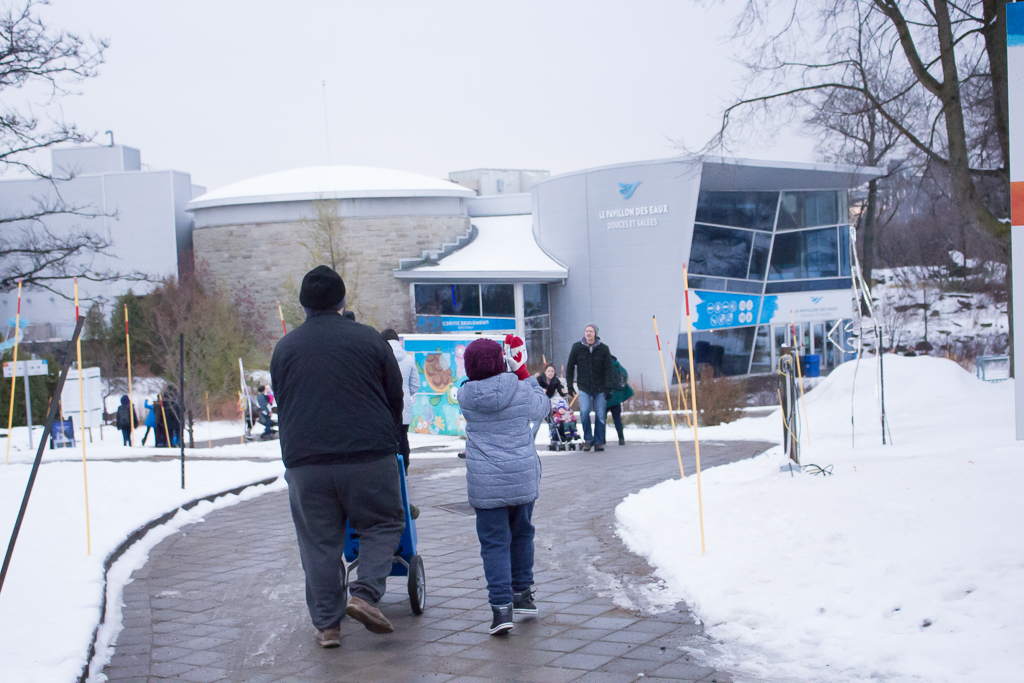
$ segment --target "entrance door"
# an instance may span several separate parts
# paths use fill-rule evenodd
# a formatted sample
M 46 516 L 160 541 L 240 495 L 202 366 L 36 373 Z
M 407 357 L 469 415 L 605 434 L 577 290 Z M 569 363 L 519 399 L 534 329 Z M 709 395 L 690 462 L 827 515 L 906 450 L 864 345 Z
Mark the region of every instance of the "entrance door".
M 789 324 L 772 326 L 772 358 L 773 368 L 777 368 L 780 355 L 780 347 L 784 345 L 791 347 L 799 343 L 802 339 L 802 333 L 807 332 L 806 326 L 796 322 L 793 326 Z M 793 333 L 795 328 L 796 336 Z M 802 351 L 806 354 L 806 349 Z

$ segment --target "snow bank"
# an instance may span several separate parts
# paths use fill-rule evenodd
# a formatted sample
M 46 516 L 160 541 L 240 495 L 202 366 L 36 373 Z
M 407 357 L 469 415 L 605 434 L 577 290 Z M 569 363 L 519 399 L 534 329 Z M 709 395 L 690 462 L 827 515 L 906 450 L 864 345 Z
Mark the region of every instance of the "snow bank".
M 175 462 L 90 462 L 88 467 L 91 555 L 86 555 L 86 528 L 82 465 L 80 461 L 44 464 L 40 469 L 0 600 L 0 680 L 32 683 L 75 681 L 85 665 L 88 647 L 99 618 L 103 587 L 103 560 L 135 529 L 188 501 L 284 473 L 281 461 L 260 463 L 244 461 L 187 463 L 185 490 L 180 488 L 180 465 Z M 30 470 L 26 463 L 0 467 L 0 527 L 5 545 L 15 521 Z
M 834 466 L 832 477 L 779 473 L 786 460 L 777 447 L 764 456 L 706 471 L 702 480 L 707 554 L 701 555 L 695 478 L 668 481 L 626 498 L 616 510 L 620 534 L 631 550 L 645 556 L 665 583 L 664 602 L 687 599 L 720 645 L 701 653 L 709 663 L 757 680 L 1018 681 L 1024 671 L 1024 547 L 1021 542 L 1024 525 L 1024 447 L 1013 439 L 1013 383 L 983 384 L 948 360 L 885 356 L 886 404 L 895 446 L 882 447 L 875 387 L 876 360 L 863 360 L 856 378 L 855 444 L 851 446 L 851 391 L 854 387 L 854 363 L 843 364 L 807 398 L 811 445 L 805 447 L 803 462 Z M 730 427 L 748 437 L 760 431 L 777 439 L 780 417 L 776 415 L 717 430 L 716 438 L 725 438 Z

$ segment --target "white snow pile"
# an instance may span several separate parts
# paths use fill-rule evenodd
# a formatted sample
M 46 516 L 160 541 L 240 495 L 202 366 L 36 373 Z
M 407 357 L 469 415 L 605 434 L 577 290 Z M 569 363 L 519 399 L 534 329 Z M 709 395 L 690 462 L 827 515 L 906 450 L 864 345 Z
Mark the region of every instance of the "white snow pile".
M 1013 439 L 1013 383 L 983 384 L 951 361 L 929 357 L 884 357 L 886 406 L 894 445 L 882 446 L 875 388 L 876 358 L 862 361 L 856 377 L 856 447 L 851 446 L 851 391 L 854 387 L 855 363 L 844 364 L 806 398 L 811 440 L 804 439 L 803 462 L 833 467 L 832 477 L 779 472 L 786 460 L 777 446 L 764 456 L 704 471 L 702 485 L 707 554 L 702 556 L 695 477 L 668 481 L 627 497 L 616 509 L 620 535 L 631 550 L 646 557 L 666 586 L 666 602 L 689 601 L 716 643 L 700 654 L 711 664 L 735 673 L 737 680 L 784 681 L 1024 681 L 1024 447 Z M 778 413 L 759 420 L 743 420 L 742 436 L 751 438 L 760 422 L 765 438 L 778 436 Z
M 282 462 L 220 461 L 189 462 L 186 467 L 186 489 L 182 490 L 178 462 L 88 462 L 90 554 L 86 554 L 85 493 L 82 462 L 45 463 L 40 469 L 0 598 L 0 680 L 24 683 L 66 683 L 77 679 L 85 665 L 89 643 L 99 620 L 103 588 L 103 561 L 134 530 L 189 501 L 284 473 Z M 0 534 L 6 550 L 29 475 L 30 464 L 12 464 L 0 467 Z M 118 624 L 109 624 L 106 640 L 120 630 Z M 135 553 L 138 567 L 145 561 L 145 554 Z M 200 514 L 217 505 L 194 509 Z M 120 600 L 119 590 L 110 597 Z M 233 502 L 219 498 L 217 504 Z

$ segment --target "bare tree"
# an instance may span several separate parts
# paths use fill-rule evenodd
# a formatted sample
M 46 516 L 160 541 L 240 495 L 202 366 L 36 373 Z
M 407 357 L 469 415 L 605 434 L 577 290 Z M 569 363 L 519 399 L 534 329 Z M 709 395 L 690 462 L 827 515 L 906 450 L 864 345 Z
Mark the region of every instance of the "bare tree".
M 371 325 L 375 323 L 376 307 L 372 307 L 360 297 L 359 284 L 361 268 L 357 253 L 352 250 L 348 241 L 349 229 L 344 219 L 338 214 L 337 201 L 320 199 L 314 203 L 314 216 L 302 220 L 307 237 L 298 243 L 307 251 L 306 270 L 311 269 L 319 265 L 328 265 L 341 275 L 346 285 L 346 309 L 353 311 Z M 300 324 L 304 317 L 298 302 L 298 287 L 293 278 L 285 280 L 282 307 L 287 321 L 294 326 Z
M 51 28 L 39 16 L 40 6 L 50 4 L 45 0 L 25 0 L 0 8 L 0 173 L 18 170 L 44 182 L 45 191 L 27 211 L 0 206 L 0 293 L 12 290 L 20 279 L 25 285 L 47 290 L 65 298 L 67 294 L 55 286 L 57 281 L 73 277 L 94 281 L 117 279 L 141 280 L 146 278 L 138 273 L 119 273 L 103 265 L 110 243 L 108 239 L 84 228 L 56 231 L 47 227 L 46 220 L 59 216 L 86 219 L 102 215 L 89 207 L 66 201 L 61 192 L 61 181 L 71 180 L 71 175 L 57 171 L 46 174 L 33 161 L 32 154 L 62 143 L 88 141 L 93 137 L 60 118 L 44 118 L 36 112 L 37 108 L 49 108 L 61 97 L 72 93 L 75 86 L 83 80 L 95 76 L 107 45 L 106 41 Z
M 260 366 L 266 360 L 263 351 L 268 345 L 253 333 L 252 328 L 243 319 L 237 304 L 201 268 L 196 274 L 180 281 L 167 279 L 142 301 L 146 329 L 144 335 L 164 378 L 171 384 L 177 386 L 179 369 L 180 335 L 184 334 L 185 417 L 182 423 L 189 430 L 191 442 L 196 415 L 203 416 L 207 391 L 214 402 L 234 398 L 238 385 L 238 359 L 242 358 L 248 368 Z
M 723 112 L 720 129 L 703 151 L 728 148 L 731 140 L 750 126 L 778 125 L 798 117 L 849 141 L 849 129 L 836 131 L 831 125 L 835 103 L 849 97 L 862 107 L 839 107 L 840 112 L 859 111 L 876 130 L 854 136 L 854 143 L 864 149 L 864 164 L 877 157 L 870 144 L 880 125 L 891 132 L 893 143 L 888 152 L 916 169 L 916 177 L 929 177 L 942 184 L 954 210 L 947 218 L 992 236 L 1001 247 L 1009 282 L 1009 191 L 1005 0 L 845 0 L 749 0 L 734 26 L 734 37 L 750 47 L 742 58 L 749 74 L 742 93 Z M 863 218 L 873 222 L 877 216 L 877 187 L 870 188 Z M 862 247 L 869 264 L 873 264 L 874 222 Z M 1011 346 L 1013 324 L 1011 299 L 1009 303 Z
M 817 108 L 848 92 L 873 113 L 876 124 L 888 126 L 899 136 L 905 156 L 944 171 L 951 192 L 970 223 L 1008 242 L 1008 137 L 1006 100 L 1005 3 L 999 0 L 973 0 L 955 5 L 946 0 L 816 0 L 807 4 L 796 0 L 751 0 L 736 22 L 734 36 L 753 46 L 743 59 L 749 75 L 744 92 L 724 112 L 719 132 L 704 150 L 727 148 L 736 123 L 761 125 L 767 119 L 778 123 L 810 108 L 812 121 Z M 985 181 L 997 180 L 995 189 Z

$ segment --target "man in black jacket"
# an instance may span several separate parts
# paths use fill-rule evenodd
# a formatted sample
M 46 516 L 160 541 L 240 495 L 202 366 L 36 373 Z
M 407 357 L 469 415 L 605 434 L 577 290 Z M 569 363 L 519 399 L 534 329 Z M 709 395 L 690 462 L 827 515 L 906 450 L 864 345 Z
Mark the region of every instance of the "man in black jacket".
M 588 451 L 593 447 L 595 451 L 604 451 L 606 424 L 606 402 L 612 387 L 613 370 L 610 350 L 608 346 L 600 341 L 597 325 L 590 323 L 585 327 L 583 341 L 574 343 L 571 349 L 566 368 L 566 384 L 571 396 L 578 386 L 579 406 L 582 417 L 584 441 L 584 450 Z M 591 434 L 590 413 L 592 409 L 595 414 L 593 435 Z
M 383 594 L 404 526 L 397 456 L 403 406 L 402 375 L 391 348 L 374 329 L 344 317 L 345 289 L 341 276 L 326 266 L 317 266 L 303 277 L 299 298 L 307 317 L 305 322 L 278 341 L 271 360 L 271 375 L 278 406 L 279 433 L 291 506 L 306 583 L 306 600 L 320 646 L 340 646 L 339 621 L 346 613 L 376 633 L 391 633 L 392 626 L 376 606 Z M 350 599 L 342 591 L 339 568 L 344 547 L 346 520 L 360 536 L 359 578 L 351 584 Z

